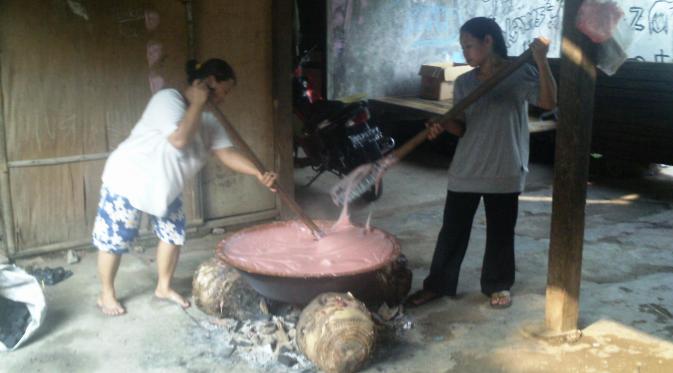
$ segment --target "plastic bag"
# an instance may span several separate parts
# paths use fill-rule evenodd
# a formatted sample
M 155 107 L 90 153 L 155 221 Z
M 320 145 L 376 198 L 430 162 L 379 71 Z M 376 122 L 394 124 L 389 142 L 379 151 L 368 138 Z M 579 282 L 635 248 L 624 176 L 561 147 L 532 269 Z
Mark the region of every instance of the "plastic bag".
M 43 291 L 35 278 L 14 265 L 0 265 L 0 308 L 0 330 L 1 334 L 0 343 L 0 352 L 14 350 L 24 343 L 41 325 L 46 314 L 46 303 Z M 28 314 L 21 312 L 27 308 Z M 13 344 L 8 346 L 4 343 Z
M 579 30 L 590 38 L 594 43 L 602 43 L 610 39 L 617 25 L 624 15 L 623 11 L 618 4 L 610 0 L 584 0 L 578 11 L 576 25 Z
M 599 68 L 608 75 L 613 75 L 628 58 L 626 52 L 632 41 L 632 32 L 630 26 L 624 17 L 624 13 L 619 4 L 611 0 L 585 0 L 580 7 L 577 18 L 576 27 L 594 42 L 598 43 L 597 66 Z
M 598 46 L 597 59 L 596 63 L 598 68 L 608 75 L 614 75 L 621 66 L 628 58 L 627 52 L 626 52 L 633 41 L 633 34 L 630 25 L 623 19 L 616 28 L 611 38 Z

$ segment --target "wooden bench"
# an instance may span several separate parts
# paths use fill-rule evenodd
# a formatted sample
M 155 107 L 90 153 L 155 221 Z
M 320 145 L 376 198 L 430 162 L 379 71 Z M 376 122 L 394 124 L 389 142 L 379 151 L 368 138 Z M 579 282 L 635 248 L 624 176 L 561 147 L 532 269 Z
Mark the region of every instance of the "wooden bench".
M 397 120 L 424 120 L 444 114 L 452 108 L 453 100 L 440 101 L 423 99 L 416 97 L 403 97 L 388 96 L 369 99 L 369 105 L 373 115 L 380 117 L 391 117 Z M 529 116 L 529 132 L 534 133 L 554 130 L 556 127 L 556 122 L 552 120 L 542 120 L 533 116 Z

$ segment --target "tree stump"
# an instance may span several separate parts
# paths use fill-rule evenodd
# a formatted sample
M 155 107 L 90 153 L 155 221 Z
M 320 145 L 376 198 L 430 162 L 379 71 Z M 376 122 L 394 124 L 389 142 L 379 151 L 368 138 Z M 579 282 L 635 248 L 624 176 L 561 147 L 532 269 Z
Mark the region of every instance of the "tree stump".
M 237 270 L 223 263 L 216 258 L 211 258 L 200 265 L 193 276 L 193 288 L 192 292 L 195 304 L 206 314 L 220 318 L 231 318 L 242 320 L 254 318 L 260 314 L 260 302 L 262 298 L 240 275 Z
M 350 294 L 336 293 L 325 293 L 318 296 L 302 311 L 297 326 L 297 343 L 302 352 L 319 368 L 329 373 L 347 373 L 354 372 L 361 368 L 369 358 L 373 350 L 375 341 L 375 326 L 370 314 L 365 305 Z

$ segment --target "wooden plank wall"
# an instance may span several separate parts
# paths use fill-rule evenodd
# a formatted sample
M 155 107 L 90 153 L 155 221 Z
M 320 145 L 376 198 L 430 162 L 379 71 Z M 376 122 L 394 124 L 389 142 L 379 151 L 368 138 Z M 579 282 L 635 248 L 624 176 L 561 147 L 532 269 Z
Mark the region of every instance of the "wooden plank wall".
M 69 8 L 66 2 L 34 1 L 30 2 L 3 2 L 1 14 L 2 81 L 8 162 L 107 152 L 114 142 L 125 136 L 140 114 L 149 94 L 146 77 L 145 46 L 144 35 L 137 35 L 137 25 L 130 23 L 123 25 L 117 22 L 118 11 L 134 7 L 131 1 L 102 4 L 91 2 L 85 13 L 78 15 Z M 89 237 L 97 202 L 103 161 L 24 168 L 10 169 L 11 192 L 17 247 L 31 247 Z
M 11 215 L 18 254 L 36 253 L 69 243 L 85 245 L 89 240 L 98 200 L 105 154 L 115 148 L 128 134 L 141 114 L 151 94 L 149 83 L 150 74 L 163 77 L 165 87 L 184 88 L 185 82 L 184 66 L 187 58 L 187 24 L 183 2 L 154 0 L 110 0 L 82 3 L 80 10 L 65 1 L 40 0 L 31 2 L 0 2 L 0 85 L 2 92 L 2 115 L 9 172 Z M 277 89 L 282 82 L 274 77 L 274 40 L 283 40 L 289 51 L 277 55 L 287 57 L 287 88 L 290 82 L 290 38 L 274 38 L 272 8 L 281 6 L 269 0 L 221 3 L 215 0 L 194 1 L 197 58 L 218 57 L 228 60 L 237 72 L 239 84 L 222 108 L 268 168 L 283 168 L 283 184 L 291 180 L 291 133 L 274 127 L 274 122 L 287 122 L 289 107 L 280 114 L 274 112 L 274 93 L 289 94 L 289 89 Z M 276 198 L 251 177 L 234 174 L 211 162 L 205 169 L 203 195 L 198 185 L 189 185 L 184 194 L 186 214 L 192 225 L 202 224 L 204 220 L 235 218 L 237 223 L 276 216 L 278 212 Z M 62 157 L 83 156 L 101 153 L 100 159 L 20 168 L 18 164 L 30 160 L 53 160 Z M 160 45 L 162 51 L 158 62 L 148 67 L 148 45 Z M 147 28 L 145 13 L 153 9 L 159 17 L 158 28 Z M 291 10 L 284 14 L 290 18 L 278 28 L 291 32 Z M 283 1 L 283 5 L 291 9 L 291 1 Z
M 222 58 L 231 64 L 237 75 L 238 85 L 227 98 L 221 108 L 237 130 L 267 168 L 273 169 L 275 152 L 272 93 L 272 0 L 256 0 L 229 2 L 224 6 L 217 0 L 195 1 L 195 9 L 197 58 L 201 61 L 208 58 Z M 255 178 L 235 173 L 222 167 L 212 159 L 203 171 L 204 213 L 206 220 L 219 219 L 231 216 L 244 215 L 266 210 L 276 214 L 276 204 L 275 197 L 257 182 Z
M 292 111 L 292 79 L 294 48 L 293 38 L 294 26 L 294 12 L 295 4 L 293 0 L 274 0 L 272 9 L 273 37 L 272 47 L 273 51 L 273 95 L 275 142 L 275 169 L 279 175 L 278 182 L 283 190 L 293 196 L 294 192 L 293 136 L 293 125 L 294 115 Z M 289 207 L 282 204 L 276 196 L 276 203 L 283 219 L 293 218 L 294 214 Z
M 649 163 L 673 164 L 673 153 L 670 148 L 673 143 L 673 63 L 626 62 L 614 76 L 608 76 L 599 71 L 596 86 L 592 142 L 592 152 L 598 153 L 610 158 Z M 559 65 L 558 60 L 551 60 L 552 69 L 558 78 Z

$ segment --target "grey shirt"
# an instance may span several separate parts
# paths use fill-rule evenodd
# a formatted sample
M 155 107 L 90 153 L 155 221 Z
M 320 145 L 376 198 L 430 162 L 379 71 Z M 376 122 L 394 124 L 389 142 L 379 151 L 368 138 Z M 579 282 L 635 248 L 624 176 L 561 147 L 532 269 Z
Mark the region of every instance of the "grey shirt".
M 448 189 L 455 192 L 492 193 L 511 193 L 522 192 L 528 170 L 529 150 L 528 103 L 537 103 L 539 95 L 539 83 L 538 72 L 532 65 L 526 64 L 500 83 L 490 92 L 468 107 L 465 112 L 466 130 L 459 142 L 448 172 L 449 176 Z M 454 101 L 458 101 L 467 95 L 481 83 L 476 77 L 476 68 L 458 77 L 454 85 Z

